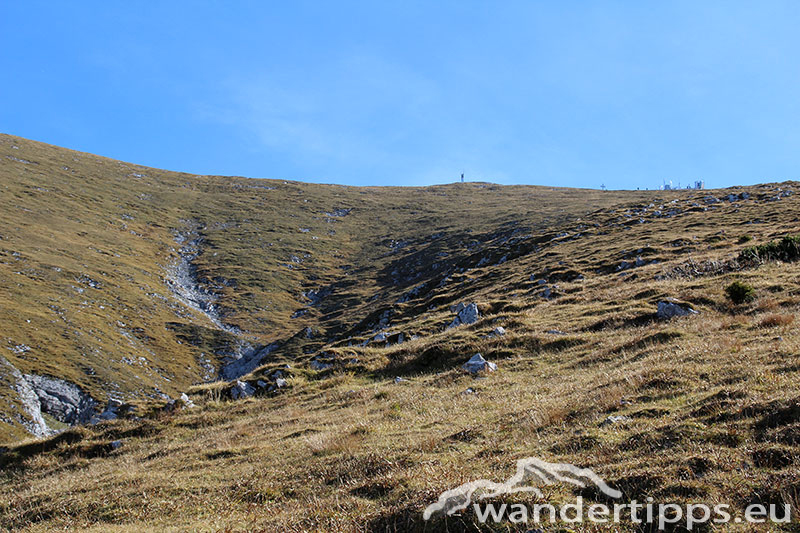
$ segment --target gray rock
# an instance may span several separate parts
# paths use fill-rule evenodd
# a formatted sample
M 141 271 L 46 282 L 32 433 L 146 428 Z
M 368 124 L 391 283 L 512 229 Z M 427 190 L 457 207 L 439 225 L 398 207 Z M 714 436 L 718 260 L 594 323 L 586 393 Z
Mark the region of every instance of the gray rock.
M 477 306 L 474 302 L 466 305 L 460 303 L 456 309 L 457 316 L 448 327 L 450 328 L 462 325 L 467 325 L 472 324 L 478 321 L 480 317 L 480 314 Z
M 313 360 L 310 362 L 310 366 L 312 370 L 319 371 L 327 370 L 333 366 L 332 364 L 322 362 L 318 360 Z
M 237 348 L 235 353 L 228 356 L 227 360 L 220 373 L 220 377 L 224 380 L 232 380 L 245 375 L 256 369 L 261 363 L 264 358 L 278 348 L 279 344 L 275 343 L 265 346 L 253 346 L 243 340 Z
M 506 333 L 506 329 L 501 326 L 497 326 L 489 335 L 490 337 L 501 336 L 505 335 Z
M 473 374 L 479 373 L 484 371 L 491 372 L 495 371 L 497 368 L 496 364 L 491 362 L 486 361 L 480 353 L 477 353 L 468 360 L 462 367 L 464 369 Z
M 97 402 L 75 384 L 56 378 L 30 374 L 24 377 L 29 383 L 39 399 L 41 410 L 59 421 L 70 425 L 88 423 L 96 411 Z
M 15 416 L 17 422 L 21 425 L 30 433 L 36 437 L 45 437 L 52 433 L 42 416 L 40 403 L 37 395 L 23 375 L 4 357 L 0 356 L 0 385 L 16 392 L 17 396 L 16 401 L 12 400 L 19 408 L 20 414 Z
M 675 317 L 687 316 L 693 314 L 700 314 L 688 304 L 687 304 L 672 300 L 667 300 L 665 301 L 659 301 L 657 305 L 657 318 L 664 320 L 668 320 Z
M 249 384 L 249 383 L 238 380 L 237 379 L 232 388 L 230 393 L 232 399 L 237 400 L 246 398 L 253 395 L 256 389 Z
M 632 419 L 631 418 L 623 415 L 611 415 L 606 418 L 602 423 L 601 421 L 600 427 L 603 427 L 628 422 Z
M 279 378 L 275 380 L 275 387 L 278 388 L 283 388 L 288 386 L 288 382 L 284 379 L 283 378 Z
M 186 393 L 182 393 L 180 396 L 180 399 L 183 403 L 186 408 L 191 408 L 195 407 L 195 405 L 191 399 L 190 399 Z
M 330 212 L 325 212 L 324 214 L 329 217 L 343 217 L 348 215 L 352 210 L 352 208 L 338 208 Z
M 102 421 L 113 420 L 117 419 L 121 415 L 121 411 L 124 404 L 121 400 L 115 399 L 109 399 L 105 409 L 101 414 L 96 416 L 92 418 L 91 423 L 97 423 Z
M 112 450 L 115 450 L 119 448 L 123 445 L 123 441 L 121 440 L 115 440 L 110 443 Z

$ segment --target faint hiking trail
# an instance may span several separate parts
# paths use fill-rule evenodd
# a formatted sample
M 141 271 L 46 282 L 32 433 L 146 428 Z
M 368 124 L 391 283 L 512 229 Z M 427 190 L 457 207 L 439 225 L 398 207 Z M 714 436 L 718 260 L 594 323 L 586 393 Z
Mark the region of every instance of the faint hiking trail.
M 277 343 L 266 345 L 254 345 L 245 333 L 238 327 L 225 323 L 220 314 L 218 304 L 219 296 L 207 288 L 200 282 L 195 261 L 203 252 L 204 239 L 201 233 L 205 226 L 196 221 L 185 221 L 186 229 L 175 232 L 175 242 L 179 245 L 177 260 L 167 267 L 166 281 L 176 299 L 183 304 L 204 316 L 218 329 L 236 337 L 237 341 L 235 350 L 226 354 L 226 362 L 219 371 L 218 379 L 232 380 L 247 374 L 259 366 L 263 358 L 278 347 Z

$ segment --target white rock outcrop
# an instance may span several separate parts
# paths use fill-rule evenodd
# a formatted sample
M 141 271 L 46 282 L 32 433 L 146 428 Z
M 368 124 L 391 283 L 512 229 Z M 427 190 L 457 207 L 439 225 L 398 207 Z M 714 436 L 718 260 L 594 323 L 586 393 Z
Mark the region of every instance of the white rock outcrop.
M 461 303 L 456 307 L 455 312 L 458 314 L 448 328 L 456 327 L 460 325 L 465 325 L 472 324 L 478 321 L 480 317 L 480 313 L 476 304 L 474 303 L 465 304 Z
M 486 371 L 487 372 L 491 372 L 496 371 L 497 367 L 496 364 L 485 360 L 481 354 L 477 353 L 468 360 L 462 367 L 465 370 L 471 373 L 475 374 Z
M 659 301 L 657 305 L 657 312 L 656 314 L 659 319 L 668 320 L 677 317 L 687 316 L 693 314 L 700 314 L 695 310 L 688 304 L 687 304 L 673 300 L 665 300 L 663 301 Z

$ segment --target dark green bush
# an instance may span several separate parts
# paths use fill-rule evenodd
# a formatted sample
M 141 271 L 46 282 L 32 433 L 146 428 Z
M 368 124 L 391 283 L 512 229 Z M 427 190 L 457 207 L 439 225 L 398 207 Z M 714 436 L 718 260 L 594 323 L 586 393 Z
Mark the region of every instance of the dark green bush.
M 756 262 L 779 261 L 788 262 L 800 260 L 800 236 L 784 236 L 781 240 L 775 241 L 771 241 L 765 244 L 746 248 L 740 253 L 739 260 L 746 262 Z
M 749 235 L 746 234 L 739 237 L 738 241 L 739 244 L 744 244 L 751 241 L 752 239 L 753 238 Z
M 739 305 L 740 304 L 751 301 L 755 298 L 755 289 L 749 285 L 739 281 L 735 281 L 726 287 L 725 291 L 730 300 L 735 304 Z

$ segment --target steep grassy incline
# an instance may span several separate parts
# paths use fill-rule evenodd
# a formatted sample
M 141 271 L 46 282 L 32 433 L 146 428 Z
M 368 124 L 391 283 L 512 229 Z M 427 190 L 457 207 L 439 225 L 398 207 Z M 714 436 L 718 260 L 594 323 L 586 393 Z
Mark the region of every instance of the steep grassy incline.
M 97 402 L 96 411 L 112 398 L 135 404 L 175 397 L 191 385 L 216 378 L 228 362 L 276 342 L 282 349 L 270 354 L 270 360 L 293 360 L 343 336 L 361 334 L 412 287 L 431 279 L 438 282 L 495 242 L 526 232 L 546 233 L 597 208 L 615 203 L 619 196 L 592 191 L 469 184 L 422 188 L 362 188 L 190 175 L 151 169 L 4 135 L 0 137 L 0 343 L 5 360 L 0 417 L 3 434 L 16 439 L 35 426 L 32 413 L 18 402 L 19 388 L 11 366 L 23 374 L 47 375 L 76 385 Z M 205 295 L 225 330 L 173 294 L 175 269 L 185 236 L 195 244 L 183 280 Z
M 798 183 L 767 184 L 726 190 L 614 192 L 466 184 L 418 188 L 358 188 L 179 174 L 139 167 L 3 135 L 0 139 L 0 403 L 5 440 L 21 439 L 38 426 L 24 406 L 34 402 L 50 427 L 62 427 L 40 390 L 48 377 L 65 380 L 91 395 L 95 414 L 111 396 L 139 405 L 138 416 L 68 429 L 48 439 L 17 444 L 0 453 L 0 528 L 35 531 L 82 528 L 87 531 L 246 530 L 283 531 L 480 531 L 472 515 L 422 522 L 422 510 L 444 491 L 473 479 L 507 479 L 517 458 L 530 457 L 591 467 L 614 487 L 636 500 L 726 502 L 736 511 L 753 502 L 800 504 L 800 372 L 797 312 L 800 308 L 800 264 L 795 240 L 742 252 L 800 232 Z M 497 372 L 474 377 L 460 368 L 477 351 L 499 366 Z M 474 323 L 449 328 L 459 303 L 475 303 L 480 315 Z M 147 412 L 186 390 L 196 406 Z M 548 502 L 569 502 L 577 493 L 562 485 L 545 488 Z M 753 288 L 740 303 L 731 302 L 724 289 L 736 280 Z M 669 319 L 656 313 L 668 303 L 698 312 Z M 233 402 L 234 392 L 249 390 L 256 395 Z

